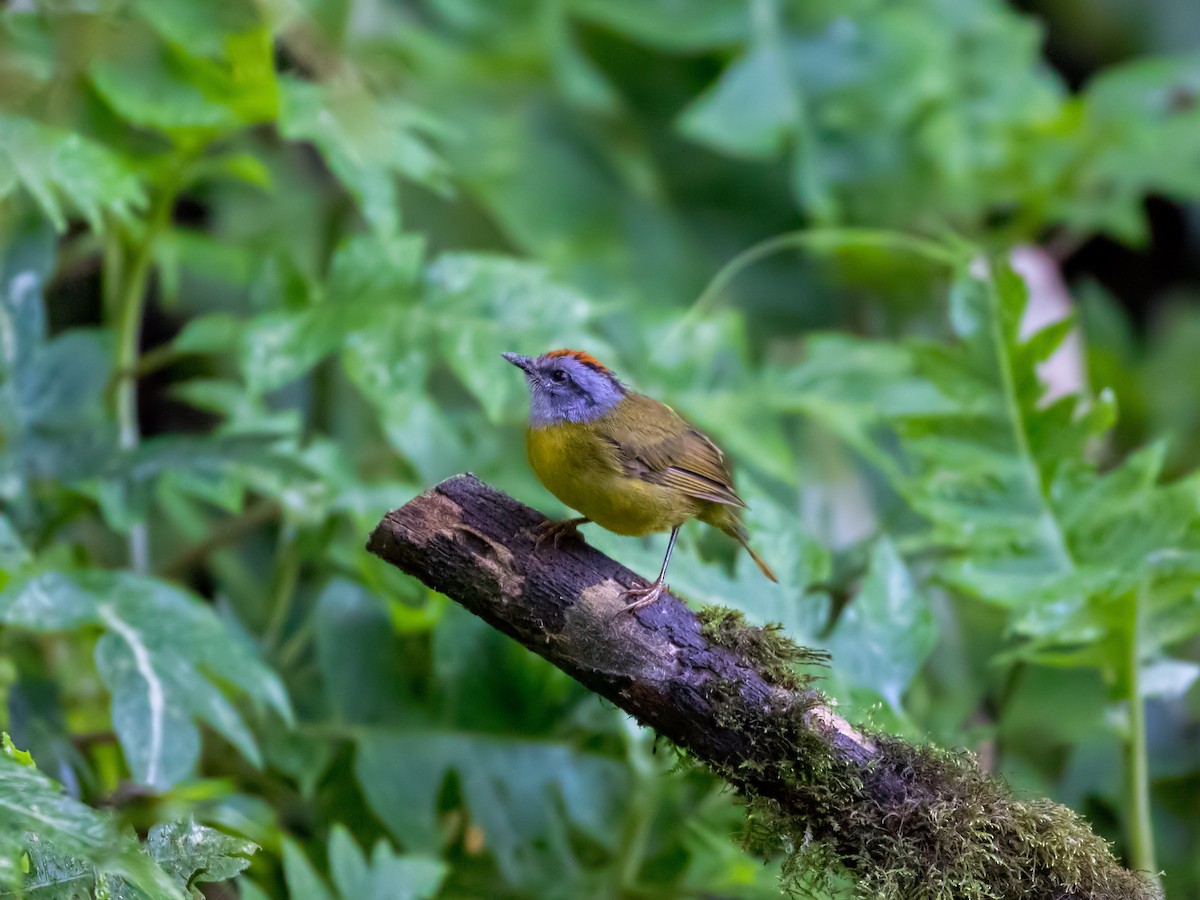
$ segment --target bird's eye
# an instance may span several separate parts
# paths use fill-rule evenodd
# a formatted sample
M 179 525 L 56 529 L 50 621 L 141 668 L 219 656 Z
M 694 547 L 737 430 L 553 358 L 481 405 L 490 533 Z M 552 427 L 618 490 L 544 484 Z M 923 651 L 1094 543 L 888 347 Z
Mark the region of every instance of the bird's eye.
M 557 383 L 563 383 L 567 381 L 568 377 L 566 372 L 560 369 L 552 372 L 550 376 L 551 380 Z

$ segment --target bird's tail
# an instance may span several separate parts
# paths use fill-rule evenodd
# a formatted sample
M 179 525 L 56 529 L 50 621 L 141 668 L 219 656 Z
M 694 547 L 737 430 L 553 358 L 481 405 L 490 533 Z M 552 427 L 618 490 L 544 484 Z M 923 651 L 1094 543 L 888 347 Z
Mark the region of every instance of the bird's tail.
M 766 578 L 773 582 L 778 583 L 778 579 L 770 567 L 754 550 L 750 545 L 744 526 L 736 517 L 731 515 L 718 526 L 741 544 Z

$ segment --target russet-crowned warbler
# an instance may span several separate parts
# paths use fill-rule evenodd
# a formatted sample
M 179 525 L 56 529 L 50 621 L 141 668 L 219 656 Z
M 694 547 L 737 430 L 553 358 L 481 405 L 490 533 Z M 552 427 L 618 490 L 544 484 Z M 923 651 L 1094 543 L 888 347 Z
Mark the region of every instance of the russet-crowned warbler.
M 652 604 L 664 591 L 666 570 L 681 525 L 695 517 L 726 532 L 744 547 L 767 579 L 778 581 L 769 567 L 751 548 L 737 511 L 747 506 L 734 490 L 730 469 L 720 448 L 668 406 L 625 387 L 608 368 L 583 351 L 562 349 L 533 358 L 505 352 L 502 357 L 524 371 L 532 400 L 526 446 L 531 466 L 543 485 L 565 504 L 584 516 L 547 525 L 538 538 L 558 541 L 589 520 L 620 535 L 638 536 L 670 530 L 670 537 L 659 577 L 647 587 L 631 589 L 625 593 L 629 611 Z

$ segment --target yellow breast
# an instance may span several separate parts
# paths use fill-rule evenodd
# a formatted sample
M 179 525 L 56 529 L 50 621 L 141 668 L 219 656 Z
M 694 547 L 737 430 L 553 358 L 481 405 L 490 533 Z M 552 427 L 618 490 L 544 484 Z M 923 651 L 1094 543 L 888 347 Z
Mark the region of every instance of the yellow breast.
M 627 474 L 618 459 L 613 444 L 600 435 L 591 423 L 568 423 L 530 428 L 527 433 L 527 448 L 530 464 L 541 482 L 562 502 L 608 530 L 625 535 L 641 535 L 668 530 L 697 514 L 698 508 L 695 501 L 662 486 L 651 484 Z

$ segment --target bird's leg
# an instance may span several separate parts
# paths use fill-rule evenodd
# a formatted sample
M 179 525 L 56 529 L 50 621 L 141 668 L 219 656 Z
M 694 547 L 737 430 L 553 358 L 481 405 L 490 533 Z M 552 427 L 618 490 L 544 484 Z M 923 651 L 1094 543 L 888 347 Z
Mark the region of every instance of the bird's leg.
M 655 602 L 666 588 L 665 576 L 680 527 L 677 525 L 672 529 L 663 563 L 657 579 L 646 588 L 632 588 L 627 590 L 621 595 L 622 599 L 631 600 L 620 612 L 631 612 L 646 607 Z
M 559 547 L 561 541 L 568 538 L 575 539 L 582 539 L 577 526 L 590 522 L 587 517 L 578 517 L 560 521 L 548 520 L 533 528 L 533 535 L 536 549 L 540 550 L 548 542 L 552 542 L 555 548 Z

